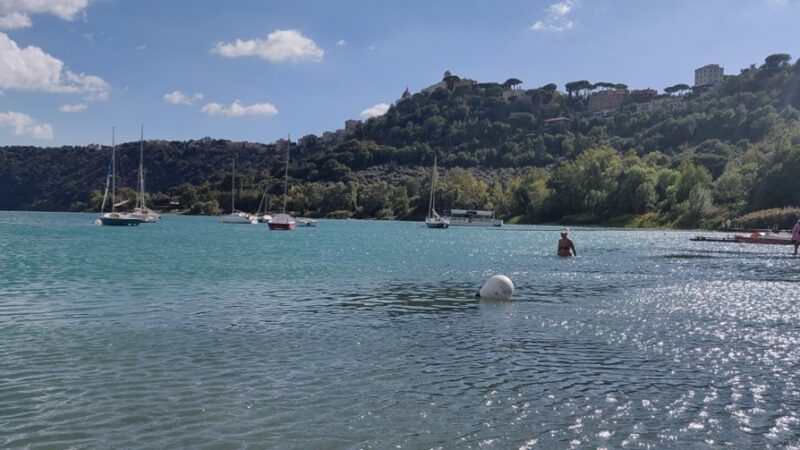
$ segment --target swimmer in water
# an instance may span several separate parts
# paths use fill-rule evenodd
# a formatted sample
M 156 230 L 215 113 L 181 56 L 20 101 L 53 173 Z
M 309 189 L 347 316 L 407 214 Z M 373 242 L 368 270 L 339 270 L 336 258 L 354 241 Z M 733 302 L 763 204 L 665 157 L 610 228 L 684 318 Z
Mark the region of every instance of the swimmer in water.
M 558 256 L 564 257 L 577 256 L 574 244 L 567 236 L 569 231 L 567 228 L 561 229 L 561 238 L 558 242 Z

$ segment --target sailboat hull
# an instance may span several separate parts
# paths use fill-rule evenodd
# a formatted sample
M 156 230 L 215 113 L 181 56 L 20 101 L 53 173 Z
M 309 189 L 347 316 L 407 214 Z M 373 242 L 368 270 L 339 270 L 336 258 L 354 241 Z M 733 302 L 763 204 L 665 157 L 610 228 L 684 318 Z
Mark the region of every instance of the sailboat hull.
M 297 223 L 293 222 L 289 222 L 291 223 L 269 223 L 268 226 L 270 230 L 291 230 L 295 229 Z
M 426 222 L 426 223 L 427 228 L 436 229 L 445 229 L 449 228 L 449 224 L 446 222 Z
M 137 226 L 143 222 L 143 220 L 139 218 L 133 217 L 127 215 L 111 213 L 112 214 L 107 214 L 100 218 L 100 221 L 103 226 Z

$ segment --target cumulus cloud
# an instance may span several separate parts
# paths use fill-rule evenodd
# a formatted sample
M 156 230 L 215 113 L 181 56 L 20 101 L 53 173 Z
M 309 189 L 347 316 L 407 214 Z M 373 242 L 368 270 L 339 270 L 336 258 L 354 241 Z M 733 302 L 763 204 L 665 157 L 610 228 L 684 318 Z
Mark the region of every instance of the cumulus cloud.
M 257 56 L 272 62 L 281 62 L 286 60 L 297 61 L 309 61 L 318 62 L 322 60 L 324 52 L 314 41 L 303 35 L 297 30 L 277 30 L 268 34 L 265 40 L 260 39 L 242 40 L 238 39 L 231 43 L 217 42 L 211 51 L 222 56 L 231 58 L 247 56 Z
M 228 106 L 214 102 L 206 104 L 200 111 L 206 114 L 214 116 L 217 115 L 222 115 L 230 117 L 239 117 L 253 115 L 259 115 L 269 117 L 277 115 L 279 110 L 271 103 L 257 103 L 250 105 L 242 105 L 239 100 L 235 100 L 232 104 Z
M 565 0 L 560 2 L 552 4 L 545 10 L 547 14 L 545 18 L 535 22 L 530 28 L 537 31 L 551 31 L 558 32 L 570 30 L 575 26 L 575 21 L 569 18 L 570 13 L 579 5 L 580 0 Z
M 40 123 L 31 117 L 22 113 L 9 111 L 4 113 L 0 112 L 0 126 L 9 129 L 14 136 L 27 136 L 36 139 L 49 140 L 53 139 L 53 132 L 51 124 Z
M 380 103 L 364 110 L 360 113 L 362 117 L 366 119 L 383 115 L 389 110 L 390 106 L 385 103 Z
M 71 113 L 76 113 L 81 112 L 87 109 L 89 107 L 85 104 L 65 104 L 60 107 L 60 111 L 62 112 Z
M 197 101 L 202 100 L 205 96 L 201 93 L 196 93 L 190 96 L 178 90 L 176 90 L 163 96 L 164 101 L 169 104 L 176 105 L 193 105 Z
M 90 0 L 0 0 L 0 28 L 7 29 L 15 29 L 29 27 L 33 24 L 29 16 L 36 14 L 51 14 L 64 20 L 71 21 L 79 13 L 88 7 Z
M 64 68 L 64 62 L 48 54 L 38 47 L 32 46 L 21 48 L 4 33 L 0 33 L 0 90 L 36 91 L 58 93 L 83 94 L 86 100 L 101 101 L 108 98 L 110 87 L 102 78 L 96 76 L 76 73 Z
M 342 47 L 347 45 L 347 44 L 346 40 L 343 39 L 339 39 L 341 40 L 337 41 L 336 45 Z

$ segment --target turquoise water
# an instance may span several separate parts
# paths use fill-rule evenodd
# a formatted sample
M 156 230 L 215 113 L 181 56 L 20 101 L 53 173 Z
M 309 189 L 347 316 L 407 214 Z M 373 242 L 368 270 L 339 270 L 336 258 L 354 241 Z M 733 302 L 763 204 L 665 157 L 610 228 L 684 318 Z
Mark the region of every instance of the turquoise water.
M 792 248 L 688 242 L 688 232 L 573 229 L 579 257 L 565 260 L 554 256 L 558 233 L 555 227 L 428 230 L 414 223 L 322 220 L 317 228 L 271 233 L 262 226 L 222 225 L 207 217 L 166 217 L 158 224 L 133 228 L 95 227 L 92 214 L 0 213 L 0 448 L 563 448 L 567 447 L 650 448 L 786 447 L 800 445 L 800 258 L 791 257 Z M 509 274 L 518 288 L 513 302 L 477 301 L 472 297 L 483 280 L 496 273 Z

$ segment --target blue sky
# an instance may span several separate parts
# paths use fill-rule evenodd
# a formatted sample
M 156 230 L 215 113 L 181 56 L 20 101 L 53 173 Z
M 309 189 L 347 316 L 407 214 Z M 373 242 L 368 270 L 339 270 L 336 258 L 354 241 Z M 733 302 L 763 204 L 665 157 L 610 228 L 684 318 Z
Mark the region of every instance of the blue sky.
M 359 119 L 395 101 L 407 86 L 415 92 L 441 79 L 444 70 L 480 81 L 503 81 L 511 77 L 522 79 L 524 88 L 578 80 L 622 82 L 634 88 L 662 88 L 680 82 L 692 84 L 693 68 L 716 62 L 732 74 L 776 51 L 800 56 L 797 25 L 800 14 L 799 0 L 699 0 L 427 1 L 384 2 L 354 1 L 315 1 L 269 2 L 257 0 L 0 0 L 0 145 L 59 146 L 109 142 L 111 125 L 116 126 L 118 142 L 138 140 L 139 124 L 144 122 L 146 139 L 182 140 L 206 137 L 271 142 L 290 133 L 295 137 L 342 128 L 346 119 Z

